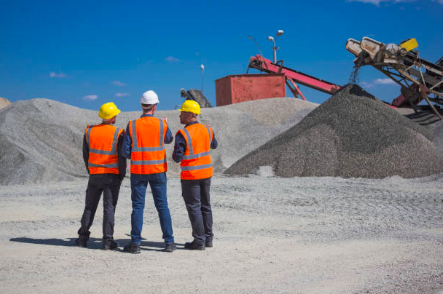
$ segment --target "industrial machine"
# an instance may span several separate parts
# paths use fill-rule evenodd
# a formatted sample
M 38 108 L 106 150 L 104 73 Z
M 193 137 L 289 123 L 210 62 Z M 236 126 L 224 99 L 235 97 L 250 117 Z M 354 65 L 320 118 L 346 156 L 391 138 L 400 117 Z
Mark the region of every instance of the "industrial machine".
M 354 62 L 357 69 L 363 66 L 370 65 L 380 71 L 401 86 L 401 95 L 391 103 L 392 106 L 399 107 L 412 107 L 418 113 L 418 106 L 422 100 L 426 101 L 434 113 L 441 119 L 442 118 L 438 110 L 439 105 L 443 105 L 443 57 L 435 63 L 430 62 L 420 57 L 419 52 L 414 50 L 419 46 L 415 39 L 409 39 L 399 44 L 385 44 L 367 37 L 365 37 L 360 41 L 353 39 L 348 39 L 346 45 L 346 49 L 356 57 Z
M 291 91 L 295 97 L 301 97 L 304 101 L 306 99 L 301 91 L 298 86 L 297 83 L 320 91 L 325 93 L 332 94 L 336 93 L 341 87 L 337 85 L 312 76 L 303 73 L 283 66 L 283 60 L 274 63 L 260 55 L 257 55 L 250 58 L 248 69 L 251 68 L 257 69 L 263 72 L 270 73 L 275 73 L 284 74 L 286 83 L 288 87 Z

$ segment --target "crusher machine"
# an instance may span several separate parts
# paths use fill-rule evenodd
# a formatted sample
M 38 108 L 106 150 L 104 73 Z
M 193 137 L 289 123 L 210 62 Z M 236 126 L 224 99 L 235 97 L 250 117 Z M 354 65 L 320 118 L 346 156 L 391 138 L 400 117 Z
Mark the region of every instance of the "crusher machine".
M 401 95 L 390 104 L 396 107 L 412 107 L 417 113 L 419 108 L 418 105 L 422 100 L 426 100 L 432 110 L 441 121 L 442 118 L 437 108 L 443 104 L 443 57 L 434 63 L 421 58 L 418 51 L 414 50 L 419 46 L 415 39 L 409 39 L 403 42 L 398 45 L 393 43 L 385 44 L 367 37 L 365 37 L 360 41 L 353 39 L 348 39 L 346 45 L 346 49 L 356 57 L 354 63 L 356 67 L 370 65 L 380 71 L 401 86 Z

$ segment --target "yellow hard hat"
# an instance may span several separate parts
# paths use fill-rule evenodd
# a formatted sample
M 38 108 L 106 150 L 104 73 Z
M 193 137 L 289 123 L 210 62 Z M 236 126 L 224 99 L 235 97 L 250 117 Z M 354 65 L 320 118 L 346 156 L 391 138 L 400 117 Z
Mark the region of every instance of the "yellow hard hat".
M 99 111 L 99 115 L 98 116 L 103 119 L 110 119 L 114 117 L 120 113 L 121 112 L 113 102 L 109 102 L 102 105 Z
M 201 113 L 201 109 L 199 104 L 196 101 L 192 100 L 185 100 L 185 102 L 184 102 L 179 110 L 180 111 L 186 112 L 190 112 L 198 115 Z

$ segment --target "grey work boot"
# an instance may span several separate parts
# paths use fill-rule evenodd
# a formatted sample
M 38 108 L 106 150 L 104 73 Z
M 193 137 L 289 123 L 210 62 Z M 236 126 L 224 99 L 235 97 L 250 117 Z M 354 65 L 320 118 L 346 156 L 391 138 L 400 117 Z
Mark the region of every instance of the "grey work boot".
M 105 250 L 114 250 L 119 247 L 119 244 L 115 241 L 112 239 L 103 239 L 103 244 L 102 249 Z
M 87 246 L 87 242 L 89 239 L 89 234 L 87 235 L 79 235 L 79 237 L 80 238 L 76 239 L 75 244 L 79 247 L 81 247 L 86 248 Z
M 167 252 L 172 252 L 176 250 L 176 244 L 174 243 L 165 243 L 165 246 L 164 251 Z
M 205 250 L 205 244 L 202 244 L 194 240 L 193 242 L 189 242 L 185 243 L 184 249 L 185 247 L 185 249 L 194 250 Z
M 136 254 L 140 254 L 140 246 L 139 244 L 135 244 L 131 242 L 132 243 L 130 243 L 125 246 L 124 247 L 124 251 L 129 253 Z

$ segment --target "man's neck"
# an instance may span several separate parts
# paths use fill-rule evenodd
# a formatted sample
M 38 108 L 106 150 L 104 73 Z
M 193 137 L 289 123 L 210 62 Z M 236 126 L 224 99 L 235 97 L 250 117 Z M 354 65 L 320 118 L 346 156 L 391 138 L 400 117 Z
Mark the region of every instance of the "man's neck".
M 197 119 L 193 119 L 189 121 L 184 125 L 189 125 L 190 124 L 198 122 L 197 121 Z

